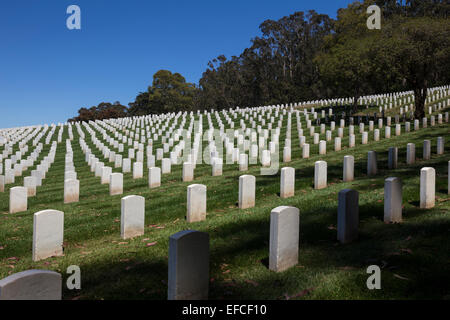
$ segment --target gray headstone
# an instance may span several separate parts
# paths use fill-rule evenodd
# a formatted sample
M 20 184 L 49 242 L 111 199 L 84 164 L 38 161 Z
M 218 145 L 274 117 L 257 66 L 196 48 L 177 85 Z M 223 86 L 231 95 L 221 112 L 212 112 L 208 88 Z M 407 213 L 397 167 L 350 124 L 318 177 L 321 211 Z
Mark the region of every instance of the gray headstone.
M 400 179 L 396 177 L 390 177 L 385 180 L 384 191 L 384 222 L 388 223 L 393 222 L 402 222 L 402 183 Z
M 0 300 L 61 300 L 62 296 L 62 279 L 61 274 L 52 271 L 44 270 L 29 270 L 13 274 L 5 278 L 0 280 Z
M 408 143 L 407 146 L 407 152 L 406 159 L 406 163 L 410 165 L 415 163 L 415 144 L 411 143 Z
M 368 152 L 367 169 L 367 176 L 376 175 L 378 171 L 377 166 L 377 156 L 375 151 L 370 151 Z
M 205 300 L 208 298 L 209 282 L 209 234 L 192 230 L 181 231 L 169 237 L 168 297 L 168 300 Z
M 346 155 L 348 156 L 344 156 L 343 171 L 343 181 L 345 182 L 349 182 L 354 180 L 354 157 L 350 155 Z
M 442 137 L 438 137 L 437 140 L 437 154 L 439 155 L 444 154 L 444 138 Z
M 337 239 L 342 243 L 347 243 L 357 239 L 358 235 L 359 211 L 359 194 L 357 191 L 350 189 L 344 189 L 339 192 L 338 197 L 338 210 L 337 233 Z
M 424 140 L 423 143 L 423 160 L 429 160 L 431 156 L 431 141 L 429 140 Z
M 388 151 L 388 168 L 391 169 L 396 169 L 398 165 L 398 148 L 396 147 L 390 147 Z

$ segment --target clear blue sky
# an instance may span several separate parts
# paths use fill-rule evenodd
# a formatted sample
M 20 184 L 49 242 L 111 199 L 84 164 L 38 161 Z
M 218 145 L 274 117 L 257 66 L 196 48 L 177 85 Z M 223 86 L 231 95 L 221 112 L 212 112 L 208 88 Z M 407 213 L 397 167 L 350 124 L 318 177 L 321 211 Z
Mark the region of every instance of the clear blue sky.
M 227 57 L 238 55 L 249 45 L 252 38 L 260 34 L 258 27 L 265 19 L 277 19 L 297 11 L 313 10 L 335 17 L 337 9 L 354 1 L 347 0 L 273 0 L 183 1 L 121 0 L 13 0 L 0 2 L 0 128 L 62 122 L 76 115 L 79 108 L 92 106 L 104 101 L 110 102 L 119 101 L 125 105 L 134 100 L 137 93 L 145 90 L 151 83 L 153 74 L 161 68 L 181 73 L 188 81 L 197 83 L 210 60 L 224 53 Z M 81 30 L 68 30 L 66 26 L 67 6 L 75 4 L 81 8 Z

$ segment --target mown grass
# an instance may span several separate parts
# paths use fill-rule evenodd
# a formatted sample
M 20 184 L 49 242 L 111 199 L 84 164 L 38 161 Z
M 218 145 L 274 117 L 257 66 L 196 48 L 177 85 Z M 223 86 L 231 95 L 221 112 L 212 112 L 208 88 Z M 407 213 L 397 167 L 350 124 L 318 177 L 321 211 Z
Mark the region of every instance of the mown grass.
M 190 229 L 208 232 L 210 236 L 210 299 L 450 299 L 450 229 L 449 196 L 447 192 L 447 172 L 448 150 L 442 155 L 436 155 L 436 138 L 442 135 L 448 142 L 449 126 L 445 124 L 405 133 L 402 126 L 402 136 L 396 137 L 392 126 L 392 139 L 384 139 L 384 129 L 380 130 L 380 142 L 373 142 L 373 132 L 369 132 L 369 144 L 362 145 L 358 128 L 355 124 L 356 147 L 348 149 L 348 127 L 342 142 L 343 150 L 334 153 L 334 131 L 332 141 L 327 143 L 327 155 L 318 156 L 318 145 L 313 145 L 302 116 L 302 125 L 311 147 L 311 159 L 302 159 L 298 141 L 295 115 L 292 119 L 292 162 L 280 164 L 296 168 L 295 197 L 283 200 L 278 196 L 280 176 L 259 176 L 259 166 L 251 166 L 246 173 L 238 172 L 238 165 L 224 165 L 223 177 L 212 177 L 210 165 L 198 165 L 195 171 L 195 182 L 207 185 L 207 221 L 186 224 L 186 189 L 189 184 L 181 181 L 181 166 L 172 166 L 172 173 L 162 176 L 161 188 L 149 189 L 146 165 L 143 179 L 133 180 L 131 173 L 124 176 L 124 195 L 109 197 L 108 185 L 101 185 L 84 161 L 75 127 L 73 140 L 74 162 L 81 185 L 80 203 L 63 205 L 63 192 L 65 141 L 68 137 L 67 127 L 64 132 L 63 141 L 58 147 L 55 161 L 36 197 L 29 199 L 29 211 L 8 215 L 9 187 L 22 184 L 24 178 L 17 178 L 15 185 L 8 185 L 5 193 L 0 194 L 0 278 L 31 268 L 55 270 L 62 273 L 65 280 L 68 276 L 65 271 L 69 265 L 80 265 L 82 275 L 81 290 L 69 290 L 64 286 L 63 299 L 167 299 L 168 237 L 181 230 Z M 299 264 L 281 274 L 268 270 L 270 211 L 281 204 L 300 208 L 300 229 Z M 64 256 L 33 262 L 31 257 L 33 214 L 44 209 L 55 209 L 65 212 Z M 337 193 L 346 187 L 360 191 L 360 212 L 359 239 L 351 244 L 341 245 L 336 241 Z M 145 196 L 146 202 L 146 220 L 145 235 L 131 240 L 121 240 L 120 235 L 120 202 L 122 197 L 133 194 Z M 390 176 L 400 177 L 403 182 L 404 221 L 400 224 L 383 224 L 383 195 L 384 179 Z M 436 168 L 436 207 L 429 210 L 419 210 L 419 172 L 424 165 Z M 253 174 L 257 178 L 256 207 L 244 210 L 238 209 L 238 177 L 242 174 Z M 321 159 L 328 162 L 328 188 L 320 190 L 313 190 L 314 162 Z M 375 263 L 382 267 L 382 290 L 368 290 L 366 267 Z M 342 183 L 342 158 L 348 154 L 355 156 L 355 182 Z M 366 177 L 367 153 L 370 149 L 378 152 L 379 175 L 373 177 Z M 399 169 L 387 170 L 387 149 L 392 146 L 399 146 Z M 417 162 L 413 165 L 405 165 L 406 145 L 409 141 L 415 143 Z M 432 158 L 427 161 L 421 160 L 423 139 L 432 140 Z M 87 144 L 98 157 L 103 158 L 85 130 Z M 284 146 L 286 115 L 279 143 Z M 47 155 L 50 145 L 46 145 L 39 159 Z M 204 116 L 204 131 L 208 128 Z M 31 168 L 23 176 L 29 175 Z

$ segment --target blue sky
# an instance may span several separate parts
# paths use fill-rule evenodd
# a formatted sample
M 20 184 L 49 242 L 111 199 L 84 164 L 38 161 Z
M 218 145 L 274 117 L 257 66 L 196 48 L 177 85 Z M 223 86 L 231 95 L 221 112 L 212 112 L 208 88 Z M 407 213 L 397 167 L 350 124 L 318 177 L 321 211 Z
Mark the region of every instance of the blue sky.
M 227 57 L 238 55 L 249 45 L 252 38 L 260 34 L 258 27 L 264 20 L 271 19 L 275 20 L 298 11 L 314 10 L 335 17 L 338 8 L 345 7 L 353 0 L 325 0 L 305 1 L 299 0 L 257 1 L 251 0 L 203 1 L 99 0 L 26 0 L 0 2 L 0 128 L 62 122 L 76 115 L 79 108 L 92 106 L 104 101 L 112 102 L 119 101 L 125 105 L 134 100 L 138 92 L 143 91 L 151 84 L 153 74 L 161 68 L 181 73 L 189 82 L 197 83 L 210 60 L 224 53 Z M 70 30 L 66 28 L 67 7 L 74 4 L 81 8 L 81 30 Z

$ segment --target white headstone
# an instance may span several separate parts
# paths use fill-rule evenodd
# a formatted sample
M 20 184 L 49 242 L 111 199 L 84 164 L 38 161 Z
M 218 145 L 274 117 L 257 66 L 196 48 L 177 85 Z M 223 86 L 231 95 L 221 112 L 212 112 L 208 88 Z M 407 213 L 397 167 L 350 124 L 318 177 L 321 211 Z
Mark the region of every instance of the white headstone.
M 288 198 L 294 196 L 295 190 L 295 169 L 291 167 L 286 167 L 281 169 L 280 193 L 280 197 L 283 198 Z
M 112 173 L 110 176 L 110 184 L 109 182 L 110 190 L 110 196 L 123 194 L 123 174 L 121 173 Z
M 183 162 L 182 178 L 183 182 L 189 182 L 194 180 L 194 169 L 193 164 L 189 162 L 185 162 L 184 164 Z
M 402 222 L 402 184 L 400 179 L 396 177 L 390 177 L 385 180 L 384 191 L 384 223 L 398 222 Z
M 345 157 L 344 155 L 343 172 L 343 181 L 345 182 L 349 182 L 354 180 L 354 157 L 350 155 L 346 155 Z
M 80 183 L 79 180 L 75 180 L 69 179 L 70 180 L 65 180 L 64 185 L 64 203 L 67 204 L 80 201 L 79 200 L 80 187 Z
M 150 168 L 149 169 L 149 187 L 151 188 L 155 188 L 160 186 L 161 184 L 161 169 L 158 167 L 152 167 Z
M 206 219 L 206 204 L 207 200 L 206 195 L 207 189 L 205 185 L 199 184 L 188 185 L 187 192 L 187 222 L 194 222 L 201 221 Z
M 136 237 L 144 234 L 145 217 L 145 198 L 141 196 L 132 195 L 122 198 L 121 203 L 121 238 L 126 239 Z
M 167 174 L 171 172 L 171 160 L 168 158 L 163 158 L 162 161 L 161 173 L 163 174 Z
M 255 198 L 256 180 L 255 176 L 251 175 L 243 175 L 239 177 L 239 208 L 242 209 L 250 208 L 255 206 Z
M 314 181 L 314 189 L 319 189 L 326 188 L 327 186 L 327 163 L 324 161 L 317 161 L 315 162 Z
M 285 206 L 281 206 L 272 210 L 270 217 L 270 229 L 269 262 L 269 269 L 279 273 L 297 264 L 298 260 L 299 232 L 299 226 L 300 220 L 298 208 Z
M 112 168 L 110 167 L 106 167 L 106 166 L 102 168 L 101 180 L 101 184 L 109 184 L 110 182 L 110 177 L 112 173 Z
M 28 203 L 27 198 L 28 198 L 27 194 L 28 192 L 26 187 L 14 187 L 10 189 L 9 213 L 15 213 L 27 211 L 27 205 Z
M 33 242 L 32 257 L 33 261 L 38 261 L 50 257 L 63 255 L 63 246 L 64 224 L 64 213 L 56 210 L 43 210 L 34 214 L 33 233 Z
M 24 187 L 28 188 L 27 189 L 27 193 L 28 197 L 32 197 L 36 196 L 36 178 L 31 176 L 24 178 Z
M 435 207 L 435 169 L 431 167 L 423 167 L 420 172 L 420 208 L 423 208 L 427 209 Z

